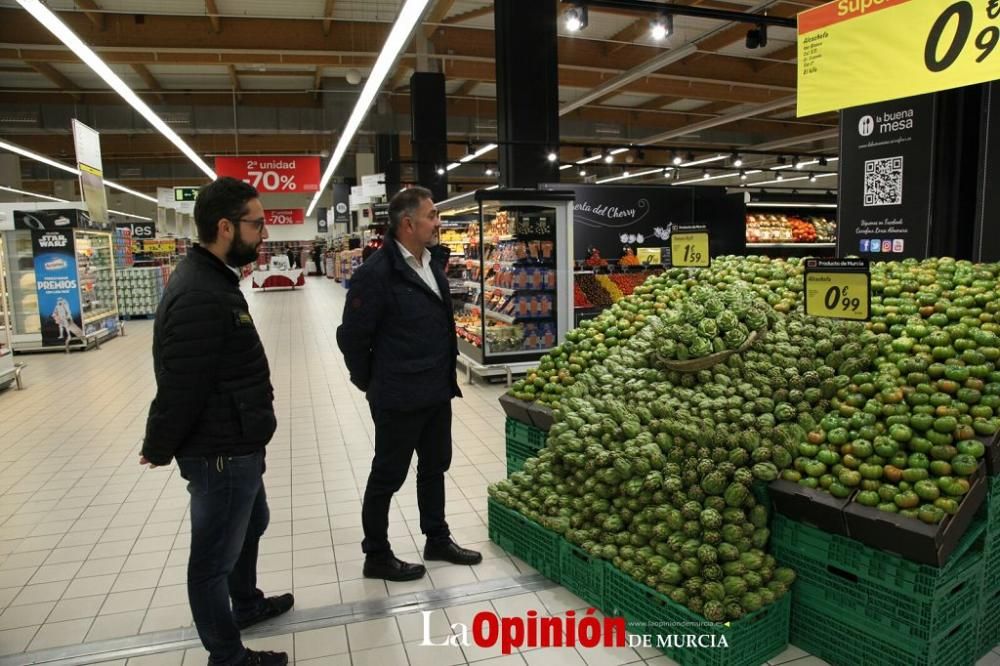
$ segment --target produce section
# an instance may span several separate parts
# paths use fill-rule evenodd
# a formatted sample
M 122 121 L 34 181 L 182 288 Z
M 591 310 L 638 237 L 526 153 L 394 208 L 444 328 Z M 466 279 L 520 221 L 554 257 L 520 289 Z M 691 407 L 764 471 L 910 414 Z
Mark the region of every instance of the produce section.
M 517 457 L 510 478 L 490 487 L 491 500 L 526 518 L 607 568 L 603 581 L 626 579 L 707 620 L 733 622 L 780 602 L 800 573 L 795 600 L 821 621 L 854 603 L 846 587 L 838 597 L 822 596 L 826 559 L 803 557 L 800 524 L 771 513 L 770 501 L 759 485 L 774 482 L 829 498 L 846 527 L 843 547 L 905 570 L 961 572 L 947 579 L 975 590 L 989 574 L 982 560 L 1000 556 L 1000 507 L 993 504 L 1000 488 L 985 478 L 988 440 L 997 434 L 1000 387 L 1000 303 L 995 294 L 1000 266 L 940 259 L 872 264 L 872 321 L 859 323 L 809 317 L 802 312 L 802 261 L 759 257 L 717 257 L 709 270 L 672 269 L 650 278 L 595 319 L 584 323 L 511 389 L 509 395 L 529 410 L 550 408 L 554 421 L 540 446 Z M 885 649 L 928 665 L 944 637 L 916 616 L 911 634 Z M 974 661 L 979 613 L 972 598 L 964 598 L 959 616 L 973 626 L 954 648 Z M 850 650 L 821 650 L 830 623 L 806 627 L 791 623 L 811 652 L 843 658 Z M 871 525 L 901 535 L 906 545 L 867 541 Z M 915 598 L 929 614 L 952 618 L 943 599 Z M 938 550 L 929 556 L 909 547 L 911 537 L 926 539 Z M 889 604 L 890 592 L 875 587 L 868 603 Z M 987 526 L 972 517 L 984 500 L 989 508 Z M 859 640 L 891 641 L 900 636 L 861 633 Z M 584 280 L 593 287 L 602 275 Z
M 746 243 L 833 243 L 836 239 L 836 223 L 830 218 L 823 216 L 798 217 L 781 214 L 747 214 L 746 227 Z

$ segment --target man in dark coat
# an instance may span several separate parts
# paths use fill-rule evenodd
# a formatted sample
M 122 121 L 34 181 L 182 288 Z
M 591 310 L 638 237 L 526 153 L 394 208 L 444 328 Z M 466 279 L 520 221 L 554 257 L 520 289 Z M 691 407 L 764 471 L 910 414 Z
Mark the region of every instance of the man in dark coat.
M 366 392 L 375 426 L 375 451 L 362 509 L 366 577 L 398 581 L 418 579 L 426 573 L 423 565 L 403 562 L 394 556 L 387 536 L 390 501 L 404 483 L 413 454 L 417 453 L 417 491 L 421 530 L 426 537 L 424 560 L 441 560 L 464 565 L 479 564 L 482 555 L 454 544 L 445 517 L 445 474 L 452 460 L 451 399 L 462 396 L 456 381 L 457 344 L 448 281 L 444 272 L 449 251 L 438 243 L 440 223 L 431 192 L 418 186 L 398 193 L 389 204 L 390 225 L 383 245 L 353 274 L 341 325 L 336 336 L 353 384 Z
M 255 260 L 261 243 L 268 237 L 263 210 L 255 188 L 234 178 L 222 178 L 200 189 L 194 211 L 199 239 L 172 275 L 156 312 L 153 351 L 157 393 L 149 411 L 140 462 L 154 467 L 168 465 L 174 458 L 191 494 L 191 547 L 187 576 L 189 602 L 198 633 L 213 665 L 285 665 L 288 661 L 286 653 L 252 651 L 242 646 L 240 629 L 288 611 L 294 602 L 291 594 L 265 598 L 256 585 L 258 544 L 270 518 L 263 481 L 265 448 L 277 428 L 267 358 L 239 284 L 238 268 Z

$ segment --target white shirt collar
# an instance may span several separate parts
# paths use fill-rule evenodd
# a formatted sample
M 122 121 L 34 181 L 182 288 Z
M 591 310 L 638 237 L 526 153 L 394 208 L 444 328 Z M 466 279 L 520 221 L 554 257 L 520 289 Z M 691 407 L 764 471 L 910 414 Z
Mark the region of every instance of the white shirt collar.
M 412 260 L 416 261 L 416 258 L 400 241 L 396 240 L 397 245 L 399 248 L 403 258 L 407 261 Z M 421 265 L 425 265 L 431 259 L 431 253 L 425 246 L 421 259 Z

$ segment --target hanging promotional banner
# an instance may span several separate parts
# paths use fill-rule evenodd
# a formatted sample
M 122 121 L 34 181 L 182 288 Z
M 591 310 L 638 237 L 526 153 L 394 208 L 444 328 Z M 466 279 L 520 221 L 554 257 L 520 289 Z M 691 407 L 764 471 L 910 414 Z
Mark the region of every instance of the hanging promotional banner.
M 857 256 L 873 259 L 927 258 L 930 245 L 931 201 L 933 162 L 932 148 L 935 138 L 935 96 L 931 94 L 848 109 L 840 113 L 840 165 L 837 251 L 839 256 Z
M 92 222 L 99 226 L 104 226 L 108 224 L 108 209 L 105 189 L 103 181 L 103 170 L 100 146 L 99 132 L 73 119 L 72 128 L 78 168 L 80 172 L 79 179 L 82 196 L 88 210 Z
M 268 226 L 281 225 L 297 225 L 304 224 L 305 220 L 305 210 L 301 208 L 295 208 L 293 209 L 281 209 L 265 210 L 265 221 Z
M 317 220 L 317 233 L 321 234 L 325 234 L 329 232 L 328 221 L 328 208 L 316 208 Z
M 155 238 L 155 221 L 130 221 L 128 222 L 120 222 L 115 225 L 118 228 L 130 229 L 132 241 L 152 239 Z
M 301 156 L 238 156 L 234 157 L 216 157 L 215 168 L 218 176 L 227 176 L 243 180 L 254 187 L 261 193 L 306 193 L 318 191 L 321 174 L 319 157 Z
M 946 2 L 939 0 L 838 0 L 798 14 L 798 58 L 797 111 L 799 117 L 871 103 L 902 98 L 990 81 L 1000 76 L 1000 2 L 989 0 Z
M 44 346 L 62 346 L 69 340 L 83 338 L 82 312 L 78 284 L 74 237 L 72 229 L 62 229 L 44 231 L 32 230 L 32 244 L 39 315 L 41 326 L 42 342 Z
M 333 184 L 333 217 L 332 221 L 335 225 L 339 224 L 344 225 L 345 231 L 350 222 L 350 191 L 351 187 L 348 183 L 342 182 L 338 182 Z

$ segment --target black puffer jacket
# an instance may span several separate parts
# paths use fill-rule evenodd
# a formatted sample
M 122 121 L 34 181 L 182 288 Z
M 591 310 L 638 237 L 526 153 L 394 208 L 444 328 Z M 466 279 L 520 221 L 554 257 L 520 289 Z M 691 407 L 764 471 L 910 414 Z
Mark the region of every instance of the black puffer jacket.
M 195 245 L 172 275 L 156 313 L 153 347 L 157 394 L 150 407 L 142 453 L 153 464 L 168 464 L 172 457 L 232 455 L 249 454 L 264 447 L 270 440 L 276 428 L 268 361 L 235 273 L 207 250 Z
M 405 261 L 393 237 L 388 234 L 382 248 L 377 251 L 353 274 L 341 325 L 337 331 L 338 345 L 343 353 L 352 383 L 365 392 L 370 403 L 376 408 L 396 410 L 413 410 L 461 396 L 456 379 L 457 342 L 448 281 L 444 270 L 449 253 L 445 246 L 432 248 L 432 270 L 442 297 L 438 297 Z

